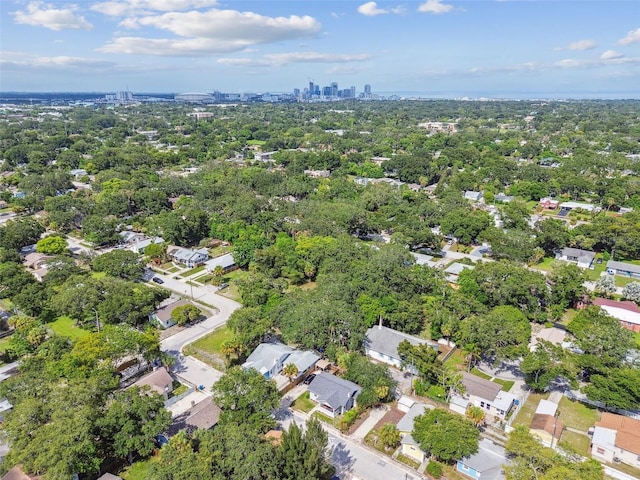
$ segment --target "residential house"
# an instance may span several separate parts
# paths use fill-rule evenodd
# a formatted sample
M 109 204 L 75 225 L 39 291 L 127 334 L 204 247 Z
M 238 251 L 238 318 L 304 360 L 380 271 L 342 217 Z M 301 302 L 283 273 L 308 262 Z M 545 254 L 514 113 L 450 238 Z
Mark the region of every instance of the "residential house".
M 581 209 L 590 212 L 596 213 L 601 211 L 601 207 L 590 203 L 576 202 L 571 201 L 569 202 L 564 202 L 559 205 L 561 210 L 570 211 L 576 209 Z
M 564 429 L 564 423 L 558 417 L 558 406 L 556 403 L 543 399 L 539 402 L 529 428 L 532 435 L 542 442 L 546 446 L 550 446 L 554 443 L 558 442 Z
M 415 402 L 411 406 L 397 424 L 397 428 L 401 437 L 401 448 L 402 454 L 406 455 L 421 464 L 425 461 L 426 455 L 416 440 L 412 436 L 415 418 L 425 413 L 425 409 L 433 409 L 433 406 Z
M 222 410 L 207 396 L 201 401 L 184 412 L 173 418 L 167 432 L 168 436 L 172 436 L 185 429 L 190 434 L 199 429 L 210 429 L 217 424 Z
M 84 177 L 88 175 L 88 172 L 84 169 L 73 169 L 69 171 L 69 173 L 70 175 L 77 179 Z
M 143 390 L 147 389 L 151 392 L 157 393 L 163 396 L 166 401 L 173 390 L 173 379 L 165 368 L 158 368 L 145 375 L 135 382 L 129 388 L 136 386 Z
M 278 152 L 276 151 L 272 151 L 268 152 L 255 152 L 254 155 L 254 160 L 258 161 L 267 162 L 274 162 L 273 155 Z
M 128 245 L 134 244 L 146 239 L 147 237 L 142 233 L 136 232 L 129 230 L 125 230 L 118 233 L 118 234 L 122 239 L 123 244 Z
M 544 209 L 554 210 L 558 208 L 560 204 L 560 201 L 549 197 L 544 197 L 539 200 L 539 204 L 538 205 Z
M 464 388 L 464 392 L 457 392 L 452 395 L 450 405 L 450 409 L 456 412 L 464 415 L 468 407 L 472 405 L 482 408 L 486 412 L 487 418 L 491 415 L 504 419 L 514 404 L 515 397 L 511 394 L 502 390 L 501 385 L 482 378 L 467 372 L 462 372 L 462 384 Z
M 135 253 L 140 254 L 144 254 L 146 247 L 152 244 L 156 244 L 160 245 L 164 243 L 164 239 L 161 237 L 154 237 L 150 238 L 145 238 L 137 242 L 131 243 L 129 247 L 129 250 Z
M 297 366 L 298 373 L 292 380 L 300 378 L 313 369 L 320 356 L 310 351 L 301 351 L 280 343 L 261 343 L 251 354 L 243 364 L 243 368 L 253 368 L 269 379 L 274 377 L 280 374 L 285 365 L 291 363 Z
M 329 178 L 331 173 L 330 170 L 304 170 L 304 174 L 312 178 Z
M 367 330 L 364 343 L 365 351 L 366 355 L 373 359 L 408 371 L 415 375 L 417 371 L 415 367 L 411 365 L 403 365 L 403 362 L 398 353 L 398 346 L 402 341 L 407 340 L 410 344 L 415 346 L 423 344 L 428 345 L 438 351 L 440 346 L 436 343 L 397 331 L 390 328 L 379 325 Z
M 23 260 L 23 265 L 29 269 L 33 270 L 37 270 L 45 267 L 48 261 L 54 257 L 42 253 L 34 252 L 26 255 Z
M 417 265 L 426 265 L 432 268 L 436 268 L 437 262 L 433 261 L 434 256 L 413 252 L 411 252 L 411 254 L 414 258 Z
M 610 275 L 617 275 L 627 277 L 640 279 L 640 265 L 638 265 L 622 262 L 611 260 L 609 260 L 606 265 L 607 271 Z
M 584 269 L 588 268 L 593 269 L 594 267 L 595 252 L 583 250 L 575 248 L 566 247 L 556 253 L 555 258 L 570 263 L 575 263 L 579 267 Z
M 603 412 L 600 421 L 595 424 L 591 445 L 591 452 L 593 457 L 599 460 L 611 463 L 616 463 L 621 462 L 639 468 L 640 466 L 640 421 L 632 418 L 605 412 Z
M 203 264 L 208 260 L 209 256 L 208 250 L 205 248 L 194 250 L 180 247 L 176 247 L 167 253 L 174 262 L 185 266 L 189 268 L 193 268 Z
M 495 195 L 494 200 L 497 202 L 508 203 L 514 200 L 515 196 L 510 196 L 503 193 L 497 193 L 499 194 Z
M 478 191 L 465 191 L 464 195 L 463 195 L 466 200 L 470 200 L 475 202 L 479 202 L 481 201 L 483 197 L 483 193 Z
M 169 328 L 177 323 L 172 318 L 172 314 L 175 308 L 189 304 L 190 302 L 183 299 L 177 300 L 177 296 L 172 296 L 160 303 L 158 307 L 153 313 L 148 316 L 151 323 L 157 324 L 164 329 Z
M 635 332 L 640 332 L 640 309 L 635 302 L 629 301 L 618 301 L 601 298 L 597 298 L 592 301 L 593 305 L 597 305 L 608 314 L 620 321 L 622 327 Z
M 98 478 L 97 480 L 122 480 L 122 478 L 118 476 L 107 472 Z
M 361 387 L 352 382 L 340 378 L 328 373 L 318 373 L 308 386 L 308 390 L 310 394 L 310 399 L 318 403 L 318 410 L 327 415 L 334 417 L 342 414 L 354 407 L 356 403 L 356 398 L 361 391 Z
M 469 270 L 475 269 L 475 266 L 454 262 L 448 267 L 444 271 L 446 278 L 448 282 L 456 284 L 458 281 L 459 276 L 462 271 L 466 269 L 471 269 Z
M 225 273 L 235 270 L 237 267 L 235 260 L 232 253 L 229 253 L 213 258 L 209 260 L 204 263 L 205 267 L 208 272 L 214 272 L 217 267 L 221 267 Z
M 7 472 L 0 480 L 41 480 L 42 478 L 41 476 L 31 475 L 26 474 L 22 469 L 22 465 L 16 465 Z
M 479 443 L 479 448 L 477 453 L 473 455 L 459 459 L 456 464 L 456 470 L 460 473 L 475 480 L 503 480 L 506 478 L 502 466 L 508 463 L 504 449 L 487 439 L 482 439 Z

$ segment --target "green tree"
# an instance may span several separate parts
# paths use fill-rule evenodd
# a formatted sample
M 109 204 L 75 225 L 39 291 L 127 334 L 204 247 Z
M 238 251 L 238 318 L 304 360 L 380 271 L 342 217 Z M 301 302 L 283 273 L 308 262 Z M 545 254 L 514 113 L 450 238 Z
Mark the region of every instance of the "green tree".
M 140 262 L 140 258 L 136 253 L 126 250 L 117 249 L 103 254 L 95 258 L 93 262 L 93 269 L 98 272 L 104 272 L 111 276 L 131 280 L 136 280 L 142 277 L 144 270 L 144 265 Z
M 478 451 L 479 432 L 471 422 L 458 415 L 439 408 L 435 408 L 426 413 L 416 417 L 412 434 L 413 438 L 419 443 L 422 450 L 442 461 L 447 462 L 471 455 Z
M 378 431 L 378 442 L 383 445 L 385 449 L 394 449 L 400 445 L 400 434 L 396 425 L 392 423 L 385 423 Z
M 473 405 L 469 405 L 465 413 L 466 418 L 472 422 L 476 427 L 482 426 L 485 422 L 486 417 L 485 412 L 482 408 Z
M 640 282 L 631 282 L 625 286 L 622 293 L 623 297 L 636 303 L 640 304 Z
M 275 425 L 275 421 L 270 415 L 279 405 L 279 394 L 274 381 L 268 380 L 258 372 L 252 369 L 244 369 L 240 366 L 229 369 L 213 387 L 213 400 L 222 410 L 219 423 L 226 424 L 246 424 L 256 431 L 265 432 Z
M 573 306 L 575 302 L 581 299 L 585 292 L 584 284 L 586 277 L 583 270 L 576 265 L 570 264 L 564 264 L 554 267 L 548 278 L 551 285 L 551 302 L 559 307 L 563 311 L 567 308 Z
M 63 238 L 59 236 L 52 235 L 39 240 L 36 244 L 36 251 L 42 253 L 47 254 L 58 255 L 64 253 L 67 249 L 67 241 Z
M 193 322 L 199 318 L 202 314 L 202 312 L 199 308 L 191 304 L 187 304 L 176 307 L 171 314 L 171 318 L 179 325 L 183 325 L 187 323 Z
M 615 278 L 611 275 L 605 274 L 600 277 L 596 282 L 595 287 L 596 292 L 603 295 L 607 297 L 611 297 L 616 291 Z
M 525 375 L 527 385 L 536 391 L 544 391 L 556 377 L 561 376 L 568 378 L 573 378 L 576 373 L 566 351 L 562 347 L 540 339 L 536 344 L 535 349 L 526 353 L 520 365 L 520 369 Z
M 289 381 L 293 381 L 291 380 L 298 375 L 298 367 L 293 363 L 289 363 L 284 366 L 282 370 L 282 374 L 288 378 L 289 378 Z
M 318 420 L 313 418 L 307 422 L 305 433 L 295 422 L 283 433 L 282 442 L 277 451 L 277 456 L 282 480 L 296 480 L 300 479 L 327 480 L 334 470 L 327 460 L 327 453 L 328 437 Z
M 591 385 L 586 386 L 584 390 L 588 397 L 592 400 L 603 402 L 610 407 L 631 410 L 637 407 L 640 400 L 640 370 L 636 368 L 621 368 L 619 369 L 612 369 L 601 375 L 599 374 L 591 376 Z
M 167 428 L 171 421 L 170 414 L 164 407 L 164 400 L 162 396 L 154 392 L 145 392 L 136 387 L 116 392 L 97 423 L 104 438 L 115 456 L 127 460 L 132 464 L 134 456 L 145 457 L 149 455 L 154 447 L 153 438 Z

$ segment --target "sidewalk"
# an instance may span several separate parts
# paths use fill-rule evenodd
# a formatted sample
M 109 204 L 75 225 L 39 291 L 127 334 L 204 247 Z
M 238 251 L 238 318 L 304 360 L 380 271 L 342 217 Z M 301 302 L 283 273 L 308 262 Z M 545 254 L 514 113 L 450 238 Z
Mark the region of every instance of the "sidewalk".
M 384 416 L 388 410 L 384 407 L 380 407 L 372 410 L 369 416 L 356 430 L 350 437 L 355 441 L 362 441 L 365 437 Z

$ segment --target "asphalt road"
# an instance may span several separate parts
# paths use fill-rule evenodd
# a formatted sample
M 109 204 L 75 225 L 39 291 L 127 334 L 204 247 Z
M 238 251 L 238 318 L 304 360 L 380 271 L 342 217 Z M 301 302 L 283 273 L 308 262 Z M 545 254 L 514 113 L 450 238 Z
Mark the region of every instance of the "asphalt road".
M 164 340 L 160 344 L 161 350 L 170 354 L 176 358 L 176 363 L 172 366 L 171 371 L 187 382 L 197 387 L 202 385 L 206 391 L 210 391 L 211 387 L 221 376 L 221 372 L 193 358 L 182 355 L 182 350 L 185 346 L 224 324 L 232 313 L 241 306 L 239 303 L 216 294 L 214 286 L 192 286 L 187 284 L 185 280 L 174 279 L 167 275 L 154 274 L 154 277 L 161 278 L 164 283 L 160 286 L 179 294 L 189 297 L 193 296 L 194 300 L 203 302 L 207 305 L 202 308 L 214 309 L 213 314 L 205 320 L 195 325 L 191 326 Z
M 325 428 L 328 435 L 328 441 L 331 452 L 331 462 L 337 469 L 336 475 L 342 480 L 415 480 L 425 478 L 416 472 L 401 467 L 387 458 L 371 451 L 346 436 L 337 434 L 332 430 Z M 306 417 L 295 411 L 288 410 L 288 414 L 281 424 L 286 429 L 294 421 L 299 425 L 305 425 Z

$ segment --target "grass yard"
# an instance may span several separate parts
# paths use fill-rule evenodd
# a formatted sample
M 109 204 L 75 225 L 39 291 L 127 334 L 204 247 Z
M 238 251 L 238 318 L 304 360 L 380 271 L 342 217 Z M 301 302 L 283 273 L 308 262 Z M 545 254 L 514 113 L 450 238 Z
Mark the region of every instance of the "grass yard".
M 105 278 L 107 274 L 105 273 L 107 272 L 92 272 L 91 275 L 91 277 L 97 280 Z
M 568 450 L 573 451 L 583 456 L 587 456 L 589 451 L 591 440 L 589 436 L 578 433 L 571 431 L 565 430 L 561 436 L 560 442 L 560 446 L 566 446 Z
M 12 311 L 14 307 L 14 305 L 9 299 L 5 298 L 6 299 L 0 299 L 0 308 L 1 308 L 7 311 Z
M 266 142 L 267 141 L 251 139 L 253 140 L 247 140 L 246 144 L 249 146 L 262 146 L 266 144 Z
M 495 377 L 492 381 L 501 385 L 502 385 L 504 391 L 507 392 L 511 390 L 515 383 L 515 381 L 511 380 L 507 380 L 496 378 Z
M 310 394 L 307 390 L 293 402 L 292 407 L 293 409 L 307 413 L 313 409 L 316 404 L 310 398 Z
M 547 272 L 552 270 L 556 260 L 554 257 L 545 257 L 540 263 L 533 265 L 532 264 L 532 268 L 542 270 Z
M 201 338 L 188 346 L 189 347 L 193 346 L 195 348 L 214 355 L 218 355 L 224 358 L 222 351 L 222 346 L 225 342 L 233 339 L 233 332 L 225 327 L 222 327 L 215 330 L 209 334 Z
M 399 454 L 398 454 L 396 459 L 400 462 L 411 467 L 412 468 L 417 469 L 420 467 L 420 463 L 410 457 L 401 453 Z
M 637 346 L 640 348 L 640 332 L 637 332 L 634 334 L 634 338 Z
M 449 357 L 445 362 L 445 366 L 453 368 L 457 371 L 466 370 L 465 356 L 462 351 L 456 349 Z
M 614 275 L 615 285 L 618 287 L 624 287 L 630 283 L 636 282 L 640 282 L 640 279 L 631 277 L 625 277 L 616 275 L 615 277 Z
M 602 254 L 597 254 L 594 260 L 594 270 L 589 269 L 585 269 L 585 274 L 588 280 L 596 281 L 600 278 L 602 274 L 606 269 L 606 263 L 604 260 L 599 265 L 597 262 L 598 258 L 602 258 Z
M 491 376 L 479 370 L 479 369 L 475 367 L 471 370 L 471 374 L 475 375 L 484 379 L 489 380 L 492 378 Z
M 89 335 L 89 331 L 74 325 L 74 321 L 70 317 L 64 316 L 60 316 L 57 320 L 53 322 L 48 324 L 48 328 L 52 330 L 55 334 L 69 338 L 74 341 Z
M 340 417 L 332 418 L 320 412 L 317 411 L 312 414 L 313 418 L 314 417 L 321 421 L 321 422 L 326 423 L 334 427 L 339 430 L 340 430 L 341 422 Z
M 586 433 L 590 427 L 592 427 L 600 418 L 601 414 L 596 408 L 590 407 L 577 401 L 573 401 L 563 396 L 559 403 L 558 409 L 560 413 L 560 417 L 566 426 Z
M 200 265 L 200 266 L 193 268 L 187 271 L 182 273 L 181 276 L 186 277 L 197 274 L 198 273 L 204 271 L 206 267 L 204 265 Z
M 520 409 L 514 421 L 513 425 L 524 425 L 529 427 L 535 413 L 535 411 L 541 399 L 548 399 L 549 395 L 548 393 L 542 394 L 535 393 L 531 393 L 528 398 L 526 402 Z
M 0 353 L 3 353 L 9 348 L 11 336 L 8 336 L 1 339 L 0 340 Z
M 202 284 L 208 284 L 212 278 L 214 278 L 215 277 L 211 274 L 207 274 L 205 275 L 201 275 L 194 279 L 194 281 L 199 283 Z
M 145 480 L 150 477 L 151 470 L 153 463 L 157 463 L 159 457 L 153 457 L 142 461 L 138 461 L 127 467 L 122 471 L 118 475 L 124 480 Z

